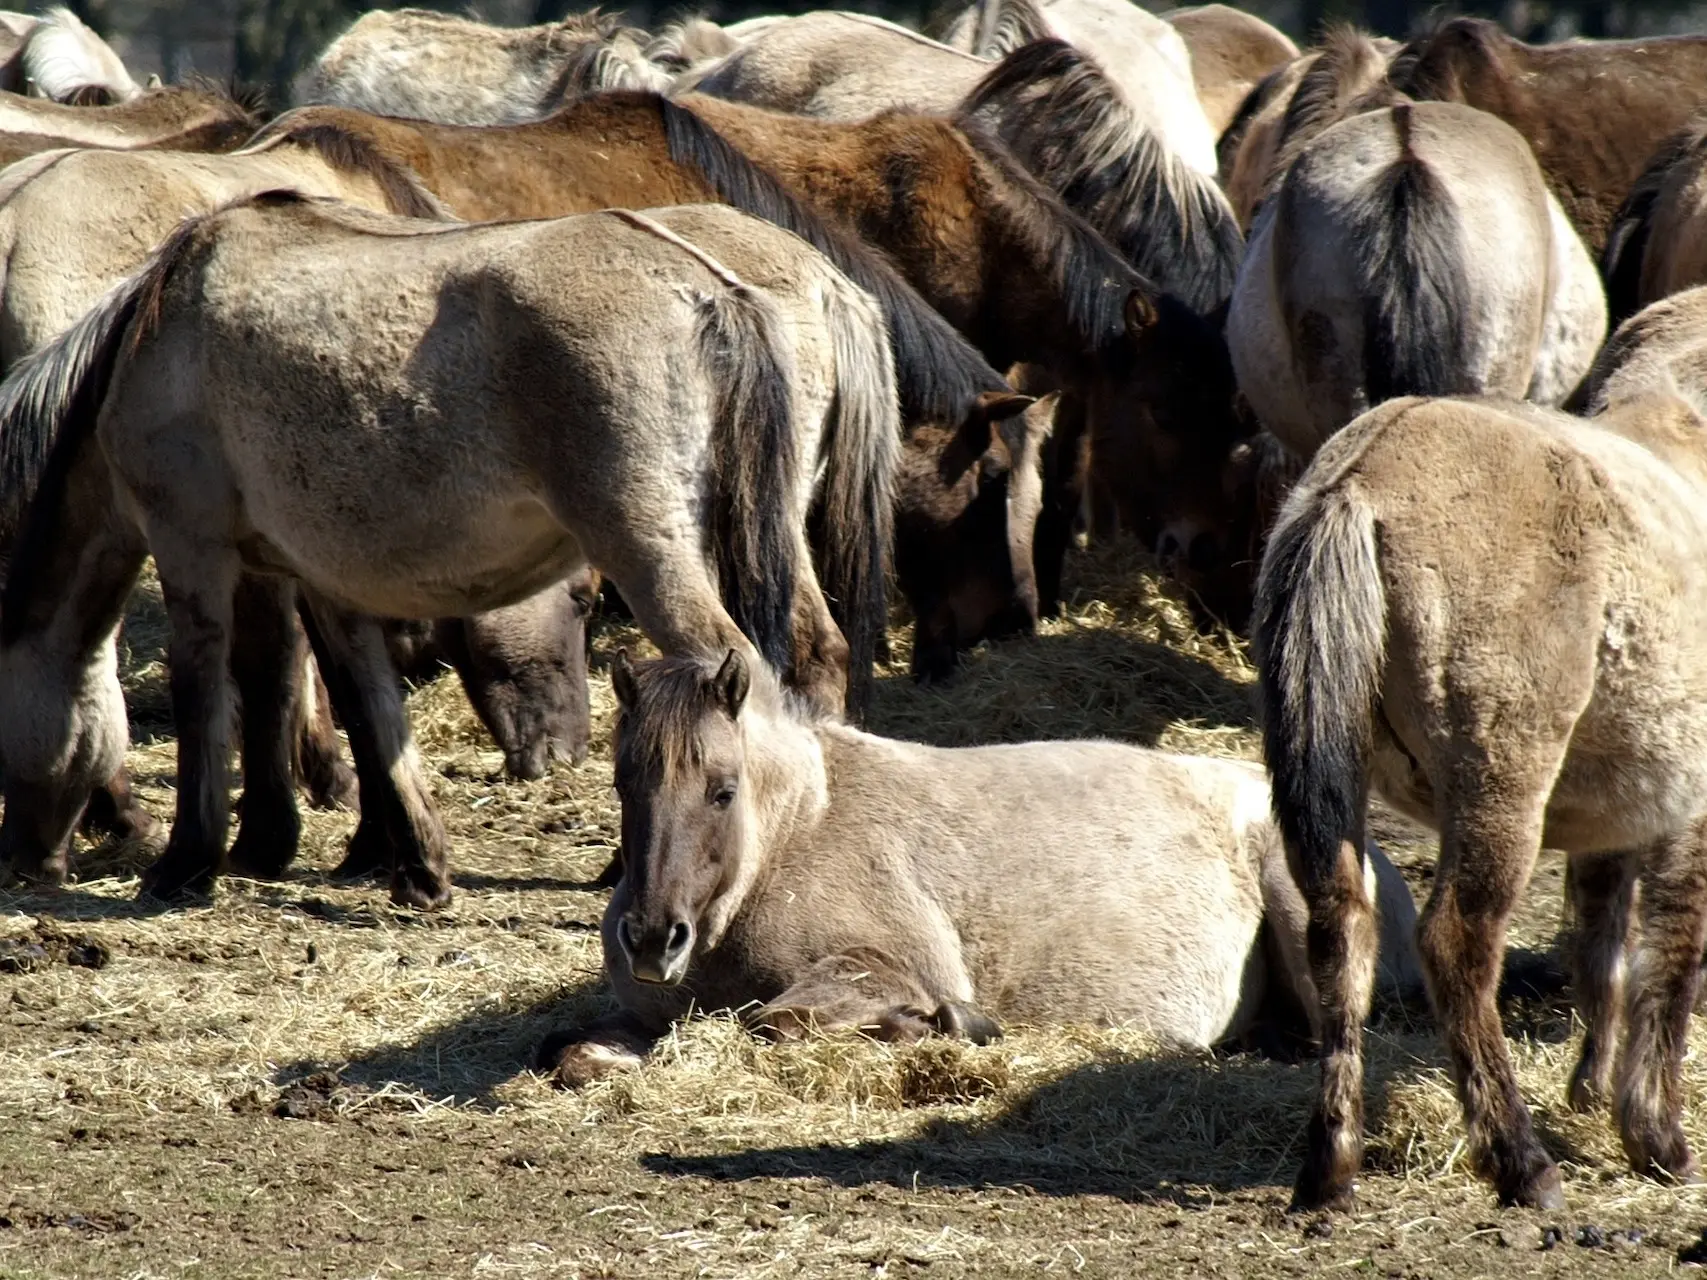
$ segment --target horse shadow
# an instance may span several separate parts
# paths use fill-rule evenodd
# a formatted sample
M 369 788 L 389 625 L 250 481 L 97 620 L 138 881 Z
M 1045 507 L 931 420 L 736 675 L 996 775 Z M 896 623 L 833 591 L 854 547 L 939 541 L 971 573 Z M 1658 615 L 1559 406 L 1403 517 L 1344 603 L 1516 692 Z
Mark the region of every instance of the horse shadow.
M 403 1093 L 437 1099 L 454 1098 L 459 1106 L 490 1111 L 502 1104 L 495 1091 L 531 1067 L 540 1042 L 567 1026 L 584 1025 L 612 1007 L 603 975 L 589 974 L 582 981 L 522 1005 L 484 1006 L 405 1042 L 380 1045 L 339 1063 L 307 1058 L 280 1065 L 272 1074 L 272 1083 L 284 1089 L 330 1075 L 355 1098 Z

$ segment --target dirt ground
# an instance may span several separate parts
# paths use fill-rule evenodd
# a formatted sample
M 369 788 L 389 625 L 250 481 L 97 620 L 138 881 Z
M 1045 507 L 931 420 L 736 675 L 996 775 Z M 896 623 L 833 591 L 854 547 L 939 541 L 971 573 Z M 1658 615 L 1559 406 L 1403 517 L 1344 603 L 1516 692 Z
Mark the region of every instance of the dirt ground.
M 723 1018 L 689 1024 L 642 1070 L 570 1095 L 531 1075 L 526 1064 L 543 1034 L 602 1007 L 595 927 L 605 896 L 589 887 L 618 838 L 608 759 L 608 654 L 633 633 L 606 624 L 597 639 L 595 756 L 533 784 L 511 783 L 450 678 L 413 694 L 416 728 L 454 844 L 457 901 L 436 916 L 393 910 L 382 891 L 327 882 L 354 816 L 314 813 L 300 863 L 282 883 L 225 881 L 211 903 L 167 910 L 133 899 L 146 850 L 81 848 L 75 884 L 57 894 L 0 893 L 0 1277 L 945 1276 L 1047 1272 L 1103 1276 L 1259 1276 L 1340 1273 L 1389 1277 L 1661 1274 L 1706 1254 L 1707 1192 L 1666 1188 L 1629 1176 L 1605 1118 L 1568 1115 L 1561 1096 L 1576 1037 L 1566 1007 L 1540 999 L 1507 1010 L 1525 1096 L 1566 1172 L 1569 1214 L 1502 1213 L 1463 1167 L 1462 1128 L 1427 1016 L 1396 1009 L 1380 1013 L 1370 1034 L 1370 1156 L 1357 1214 L 1330 1219 L 1285 1216 L 1315 1069 L 1243 1054 L 1171 1055 L 1129 1031 L 1017 1029 L 985 1049 L 942 1041 L 895 1049 L 848 1038 L 769 1048 Z M 1137 557 L 1120 550 L 1075 558 L 1068 615 L 1035 638 L 977 654 L 953 687 L 917 690 L 905 677 L 905 631 L 879 690 L 874 729 L 948 743 L 1096 733 L 1191 750 L 1252 756 L 1248 667 L 1236 644 L 1195 634 Z M 175 767 L 158 657 L 159 603 L 145 595 L 133 613 L 125 669 L 136 725 L 132 765 L 149 805 L 169 816 Z M 1544 858 L 1515 941 L 1545 953 L 1558 930 L 1560 865 Z M 1390 818 L 1378 827 L 1419 897 L 1427 891 L 1431 843 Z M 1690 1058 L 1691 1136 L 1703 1146 L 1707 1068 Z

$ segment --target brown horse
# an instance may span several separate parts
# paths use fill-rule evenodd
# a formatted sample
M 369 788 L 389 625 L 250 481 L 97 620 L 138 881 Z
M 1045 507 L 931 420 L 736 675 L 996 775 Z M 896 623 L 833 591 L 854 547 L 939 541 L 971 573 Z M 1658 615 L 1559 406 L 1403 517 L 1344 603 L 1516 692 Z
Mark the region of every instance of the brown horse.
M 274 121 L 262 137 L 326 128 L 350 130 L 410 167 L 445 204 L 465 218 L 547 216 L 578 209 L 698 200 L 725 200 L 801 233 L 881 301 L 894 291 L 814 222 L 847 227 L 888 255 L 908 283 L 999 370 L 1027 360 L 1046 369 L 1054 386 L 1076 392 L 1094 430 L 1107 414 L 1120 414 L 1142 423 L 1134 449 L 1158 491 L 1169 486 L 1173 459 L 1189 461 L 1219 444 L 1216 468 L 1243 427 L 1232 412 L 1232 375 L 1220 331 L 1183 304 L 1163 296 L 1107 241 L 972 123 L 894 113 L 851 126 L 795 117 L 693 96 L 678 102 L 630 91 L 588 96 L 543 122 L 481 130 L 380 118 L 334 108 L 305 108 Z M 906 420 L 960 422 L 981 383 L 960 372 L 966 361 L 909 313 L 886 303 Z M 1036 538 L 1041 606 L 1048 609 L 1075 504 L 1050 498 Z M 939 352 L 922 362 L 906 350 Z
M 1626 196 L 1608 236 L 1600 266 L 1607 283 L 1609 311 L 1616 325 L 1648 304 L 1685 289 L 1707 283 L 1707 119 L 1698 118 L 1659 147 Z
M 179 136 L 208 136 L 222 129 L 252 133 L 259 121 L 254 107 L 213 86 L 196 84 L 149 89 L 133 99 L 110 106 L 74 106 L 8 93 L 0 93 L 0 133 L 15 133 L 62 139 L 60 146 L 120 148 L 143 146 Z
M 619 703 L 615 781 L 622 802 L 623 874 L 602 921 L 605 967 L 621 1009 L 616 1016 L 549 1040 L 539 1056 L 568 1085 L 637 1061 L 672 1022 L 694 1011 L 741 1010 L 751 1026 L 779 1038 L 854 1028 L 891 1041 L 949 1032 L 982 1042 L 1000 1034 L 999 1022 L 1137 1024 L 1165 1042 L 1200 1048 L 1248 1033 L 1266 1007 L 1315 1007 L 1304 959 L 1305 912 L 1291 881 L 1260 770 L 1241 762 L 1182 756 L 1109 742 L 1054 742 L 946 749 L 876 737 L 805 714 L 769 676 L 731 652 L 725 661 L 669 659 L 632 668 L 620 654 L 612 676 Z M 1388 975 L 1401 988 L 1419 985 L 1410 929 L 1415 909 L 1398 875 L 1372 845 L 1358 863 L 1387 906 Z
M 1648 159 L 1666 138 L 1681 129 L 1707 100 L 1707 35 L 1612 41 L 1579 40 L 1544 46 L 1526 45 L 1486 19 L 1455 18 L 1407 45 L 1394 59 L 1388 74 L 1393 86 L 1413 97 L 1462 102 L 1501 117 L 1528 140 L 1554 193 L 1593 254 L 1600 254 L 1618 208 Z
M 1373 967 L 1373 910 L 1359 862 L 1369 788 L 1440 832 L 1439 862 L 1419 930 L 1420 949 L 1465 1117 L 1470 1158 L 1504 1202 L 1557 1209 L 1563 1202 L 1560 1172 L 1535 1134 L 1506 1050 L 1496 998 L 1507 926 L 1542 846 L 1565 850 L 1600 917 L 1579 930 L 1578 1000 L 1590 1030 L 1571 1092 L 1572 1105 L 1593 1105 L 1610 1085 L 1625 1152 L 1636 1171 L 1687 1182 L 1697 1169 L 1682 1128 L 1682 1064 L 1707 930 L 1707 650 L 1699 643 L 1707 566 L 1707 422 L 1679 397 L 1650 392 L 1617 402 L 1589 422 L 1535 406 L 1500 401 L 1397 399 L 1370 411 L 1324 445 L 1288 502 L 1263 559 L 1256 624 L 1267 757 L 1288 854 L 1310 907 L 1309 955 L 1322 1010 L 1320 1089 L 1295 1194 L 1298 1208 L 1347 1205 L 1362 1155 L 1361 1029 Z M 1623 932 L 1632 900 L 1640 922 L 1632 943 Z

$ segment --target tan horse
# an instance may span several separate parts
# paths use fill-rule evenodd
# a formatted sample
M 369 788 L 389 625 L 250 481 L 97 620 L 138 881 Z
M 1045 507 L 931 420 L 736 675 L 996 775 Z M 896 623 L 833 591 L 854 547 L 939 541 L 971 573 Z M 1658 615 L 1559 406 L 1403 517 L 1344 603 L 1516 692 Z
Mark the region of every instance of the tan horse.
M 1492 393 L 1557 405 L 1585 374 L 1605 333 L 1605 301 L 1594 264 L 1554 198 L 1522 137 L 1497 118 L 1456 103 L 1404 103 L 1352 116 L 1314 136 L 1292 162 L 1278 192 L 1259 216 L 1228 314 L 1227 337 L 1240 387 L 1262 425 L 1306 460 L 1327 437 L 1375 403 L 1400 394 Z
M 603 918 L 604 965 L 622 1012 L 547 1042 L 542 1062 L 571 1085 L 637 1059 L 689 1011 L 741 1010 L 751 1026 L 781 1037 L 851 1028 L 896 1041 L 942 1031 L 984 1041 L 999 1033 L 998 1022 L 1136 1024 L 1165 1041 L 1196 1048 L 1248 1034 L 1270 1001 L 1308 1011 L 1317 1005 L 1303 961 L 1305 920 L 1258 768 L 1239 762 L 1179 756 L 1107 742 L 1061 742 L 944 749 L 877 737 L 813 717 L 785 698 L 773 678 L 732 651 L 725 661 L 669 659 L 632 668 L 621 655 L 612 676 L 621 708 L 616 733 L 616 786 L 622 798 L 623 875 Z M 1387 909 L 1388 975 L 1398 986 L 1416 987 L 1410 893 L 1373 845 L 1359 863 Z
M 1299 49 L 1289 37 L 1257 16 L 1225 4 L 1211 3 L 1171 10 L 1159 15 L 1179 32 L 1189 52 L 1194 83 L 1205 117 L 1218 139 L 1234 121 L 1252 90 L 1269 74 L 1299 57 Z
M 109 106 L 76 106 L 0 92 L 0 133 L 15 133 L 62 139 L 61 146 L 124 148 L 151 145 L 172 137 L 238 124 L 252 130 L 257 122 L 253 109 L 223 91 L 195 86 L 168 86 L 150 89 L 127 101 Z
M 24 15 L 7 15 L 6 34 L 18 36 L 17 53 L 6 61 L 0 87 L 13 92 L 30 92 L 57 102 L 96 105 L 130 101 L 145 91 L 134 81 L 113 49 L 65 6 L 53 6 L 40 18 L 15 21 Z
M 1059 38 L 1093 60 L 1114 83 L 1144 126 L 1187 166 L 1207 178 L 1216 172 L 1215 142 L 1217 133 L 1211 126 L 1199 99 L 1191 54 L 1181 32 L 1128 0 L 978 0 L 955 20 L 946 39 L 951 46 L 997 60 L 1034 41 Z
M 620 211 L 545 222 L 466 226 L 393 219 L 285 193 L 184 224 L 141 272 L 11 377 L 0 410 L 9 491 L 37 492 L 5 589 L 0 655 L 7 798 L 0 849 L 36 879 L 63 874 L 65 841 L 91 785 L 109 777 L 125 746 L 124 714 L 114 674 L 113 628 L 146 552 L 153 551 L 168 605 L 180 756 L 178 809 L 168 846 L 143 883 L 159 895 L 207 887 L 224 851 L 231 594 L 240 573 L 281 573 L 303 584 L 325 646 L 360 698 L 348 725 L 357 756 L 381 763 L 363 778 L 363 804 L 380 816 L 396 901 L 431 907 L 449 899 L 442 831 L 413 750 L 394 676 L 373 616 L 460 616 L 519 601 L 589 562 L 615 579 L 644 630 L 667 652 L 759 652 L 822 703 L 840 705 L 847 648 L 828 613 L 805 545 L 805 518 L 819 468 L 832 527 L 827 569 L 849 614 L 875 603 L 879 616 L 852 618 L 850 633 L 879 626 L 897 426 L 893 368 L 876 306 L 799 239 L 720 206 L 679 214 L 735 251 L 768 264 L 782 288 L 762 292 L 657 220 Z M 231 865 L 268 875 L 290 859 L 272 813 L 248 803 Z M 268 794 L 293 807 L 286 759 Z M 813 647 L 797 654 L 796 619 L 808 624 Z
M 1603 347 L 1571 406 L 1595 416 L 1618 402 L 1652 391 L 1664 391 L 1687 401 L 1707 418 L 1707 286 L 1696 286 L 1659 299 L 1622 323 Z
M 366 11 L 299 76 L 293 92 L 297 103 L 333 103 L 381 114 L 460 124 L 506 124 L 541 118 L 580 92 L 597 88 L 664 88 L 671 77 L 645 58 L 646 36 L 592 10 L 557 22 L 519 28 L 501 27 L 446 13 L 408 9 Z
M 1707 600 L 1707 424 L 1682 399 L 1653 393 L 1613 404 L 1591 422 L 1512 402 L 1400 399 L 1373 410 L 1324 445 L 1288 502 L 1262 564 L 1256 627 L 1267 751 L 1281 828 L 1311 910 L 1310 961 L 1323 1011 L 1321 1088 L 1295 1197 L 1299 1208 L 1348 1204 L 1362 1152 L 1360 1031 L 1375 953 L 1372 906 L 1359 864 L 1369 788 L 1441 832 L 1439 864 L 1419 929 L 1420 949 L 1466 1119 L 1471 1159 L 1505 1202 L 1558 1209 L 1563 1201 L 1559 1171 L 1535 1135 L 1507 1054 L 1495 999 L 1508 922 L 1542 846 L 1567 851 L 1576 867 L 1640 882 L 1638 942 L 1628 944 L 1616 910 L 1578 929 L 1577 1001 L 1590 1030 L 1570 1093 L 1574 1107 L 1612 1100 L 1626 1153 L 1637 1172 L 1688 1180 L 1697 1168 L 1681 1127 L 1683 1059 L 1707 921 L 1707 651 L 1699 642 L 1701 601 Z M 1589 900 L 1615 905 L 1604 885 Z

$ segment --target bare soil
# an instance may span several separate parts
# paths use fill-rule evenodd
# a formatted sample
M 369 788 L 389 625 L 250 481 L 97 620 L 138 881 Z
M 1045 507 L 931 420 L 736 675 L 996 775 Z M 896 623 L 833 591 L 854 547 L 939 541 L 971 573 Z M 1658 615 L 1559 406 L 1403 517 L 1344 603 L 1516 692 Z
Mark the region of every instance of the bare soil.
M 1606 1118 L 1569 1116 L 1561 1096 L 1577 1033 L 1558 993 L 1510 1003 L 1507 1024 L 1525 1095 L 1566 1171 L 1569 1214 L 1502 1211 L 1465 1169 L 1457 1108 L 1425 1013 L 1382 1010 L 1370 1032 L 1370 1156 L 1358 1213 L 1331 1219 L 1285 1215 L 1315 1068 L 1243 1054 L 1178 1056 L 1125 1029 L 1017 1029 L 985 1049 L 944 1041 L 896 1049 L 844 1038 L 770 1048 L 722 1018 L 687 1025 L 644 1070 L 568 1095 L 527 1070 L 544 1033 L 603 1007 L 595 927 L 605 896 L 589 887 L 618 838 L 606 746 L 610 700 L 603 663 L 633 632 L 607 623 L 598 639 L 596 755 L 534 784 L 510 782 L 451 678 L 413 694 L 415 725 L 452 838 L 458 899 L 436 916 L 393 910 L 380 888 L 340 888 L 325 879 L 354 823 L 352 814 L 312 814 L 302 859 L 282 883 L 226 880 L 210 903 L 167 909 L 134 900 L 143 849 L 80 849 L 75 884 L 56 894 L 0 891 L 0 1277 L 901 1276 L 1052 1272 L 1102 1276 L 1276 1276 L 1327 1273 L 1405 1277 L 1662 1274 L 1706 1255 L 1707 1192 L 1663 1187 L 1628 1174 Z M 1072 607 L 1038 637 L 976 654 L 954 686 L 919 690 L 905 678 L 906 630 L 897 628 L 872 727 L 945 743 L 1093 733 L 1216 753 L 1253 756 L 1248 665 L 1236 642 L 1196 633 L 1138 556 L 1121 548 L 1075 559 Z M 166 729 L 158 598 L 143 592 L 129 621 L 125 673 L 136 723 L 131 763 L 149 805 L 169 817 L 176 760 Z M 1540 866 L 1515 934 L 1530 969 L 1554 947 L 1561 897 L 1557 858 Z M 1420 898 L 1429 890 L 1431 838 L 1385 814 L 1376 827 Z M 1707 1070 L 1690 1058 L 1691 1135 L 1703 1145 Z

